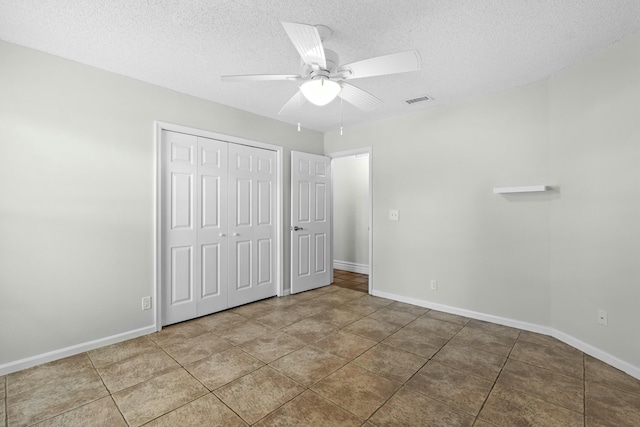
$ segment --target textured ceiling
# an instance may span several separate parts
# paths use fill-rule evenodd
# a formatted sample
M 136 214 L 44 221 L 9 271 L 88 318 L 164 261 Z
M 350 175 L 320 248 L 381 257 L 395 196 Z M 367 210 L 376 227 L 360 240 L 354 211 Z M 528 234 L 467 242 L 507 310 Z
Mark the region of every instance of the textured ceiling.
M 280 117 L 276 114 L 297 90 L 297 82 L 220 83 L 219 75 L 264 73 L 283 74 L 300 74 L 300 62 L 295 49 L 284 32 L 281 21 L 328 25 L 335 31 L 324 47 L 337 51 L 343 64 L 375 56 L 416 49 L 422 57 L 422 71 L 349 81 L 383 100 L 384 104 L 372 113 L 364 113 L 344 102 L 342 115 L 345 127 L 461 100 L 538 81 L 582 60 L 627 35 L 640 30 L 640 0 L 312 0 L 0 0 L 0 39 L 32 48 L 257 114 L 320 131 L 334 130 L 340 127 L 341 109 L 339 99 L 324 107 L 305 105 L 296 116 Z M 403 100 L 426 95 L 432 96 L 435 101 L 408 105 Z

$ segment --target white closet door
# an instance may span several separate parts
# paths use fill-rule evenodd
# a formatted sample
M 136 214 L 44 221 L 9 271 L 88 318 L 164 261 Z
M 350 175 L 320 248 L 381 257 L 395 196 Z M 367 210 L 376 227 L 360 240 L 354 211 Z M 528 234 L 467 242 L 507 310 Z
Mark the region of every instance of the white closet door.
M 227 258 L 228 248 L 227 225 L 227 171 L 228 143 L 220 141 L 198 137 L 198 160 L 199 164 L 198 173 L 199 206 L 198 213 L 198 235 L 197 235 L 200 265 L 198 270 L 199 274 L 199 285 L 196 289 L 197 316 L 202 316 L 227 308 Z
M 162 139 L 164 175 L 162 215 L 163 243 L 162 248 L 163 288 L 163 325 L 174 323 L 196 317 L 197 313 L 196 289 L 199 285 L 198 271 L 199 263 L 197 240 L 197 223 L 198 201 L 196 185 L 198 176 L 197 155 L 197 137 L 173 132 L 163 131 Z
M 276 204 L 276 152 L 175 132 L 163 131 L 162 136 L 162 268 L 162 324 L 167 325 L 205 315 L 228 308 L 276 295 Z
M 302 152 L 292 151 L 291 176 L 291 293 L 298 293 L 330 284 L 332 264 L 330 253 L 331 244 L 331 161 L 328 157 Z
M 275 196 L 276 174 L 276 153 L 272 151 L 239 145 L 229 144 L 229 285 L 228 294 L 229 308 L 276 295 L 275 271 L 276 267 L 275 224 L 276 216 Z
M 174 132 L 163 131 L 164 186 L 163 203 L 163 320 L 163 326 L 219 311 L 227 308 L 227 256 L 228 252 L 227 223 L 227 169 L 228 143 Z

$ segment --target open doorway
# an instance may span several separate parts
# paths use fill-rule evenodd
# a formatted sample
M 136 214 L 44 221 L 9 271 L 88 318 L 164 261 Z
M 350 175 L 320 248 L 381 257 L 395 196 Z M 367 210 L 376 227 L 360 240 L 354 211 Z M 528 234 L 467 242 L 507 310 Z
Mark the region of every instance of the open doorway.
M 330 154 L 332 160 L 332 167 L 333 244 L 332 255 L 334 271 L 333 283 L 339 286 L 368 293 L 372 291 L 372 261 L 371 180 L 371 148 L 366 148 Z

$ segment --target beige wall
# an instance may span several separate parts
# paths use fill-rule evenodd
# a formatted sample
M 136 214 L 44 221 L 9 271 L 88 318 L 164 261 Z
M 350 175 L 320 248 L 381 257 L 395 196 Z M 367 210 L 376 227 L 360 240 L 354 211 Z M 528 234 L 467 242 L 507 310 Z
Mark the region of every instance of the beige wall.
M 349 129 L 341 136 L 335 132 L 325 134 L 325 153 L 367 146 L 373 146 L 373 246 L 374 286 L 377 291 L 538 325 L 582 343 L 640 369 L 640 309 L 640 60 L 640 35 L 635 35 L 549 80 L 448 107 L 442 107 Z M 555 191 L 535 194 L 493 195 L 491 187 L 548 184 L 558 187 Z M 605 328 L 596 323 L 597 307 L 609 311 L 609 326 Z M 387 220 L 389 208 L 400 208 L 400 222 Z M 438 291 L 428 289 L 431 278 L 439 281 Z
M 284 146 L 284 222 L 289 225 L 290 149 L 321 153 L 323 148 L 322 134 L 309 131 L 297 132 L 295 127 L 4 42 L 0 43 L 0 184 L 0 365 L 152 325 L 154 312 L 140 310 L 142 296 L 153 295 L 154 143 L 154 121 L 159 120 Z M 289 234 L 285 231 L 285 284 L 289 282 Z
M 546 82 L 461 105 L 428 110 L 415 114 L 351 129 L 342 136 L 336 133 L 325 134 L 325 153 L 365 146 L 373 146 L 373 197 L 374 281 L 376 290 L 545 325 L 549 323 L 548 247 L 548 195 L 508 198 L 493 194 L 492 187 L 498 186 L 546 183 L 548 174 L 547 101 Z M 388 209 L 400 209 L 400 221 L 388 221 Z M 432 278 L 439 281 L 439 289 L 433 292 L 428 284 Z
M 551 79 L 549 83 L 550 105 L 551 179 L 561 185 L 561 196 L 551 204 L 551 245 L 552 323 L 555 328 L 640 367 L 640 33 L 618 43 L 590 60 Z M 596 324 L 597 309 L 608 311 L 608 328 Z
M 0 364 L 152 325 L 152 312 L 140 310 L 140 298 L 153 292 L 153 120 L 161 120 L 284 146 L 285 179 L 284 204 L 285 225 L 289 224 L 289 149 L 328 153 L 373 146 L 374 258 L 375 290 L 548 327 L 640 368 L 640 286 L 640 68 L 640 35 L 635 35 L 549 80 L 448 107 L 441 107 L 346 130 L 345 134 L 298 132 L 291 126 L 6 43 L 0 42 L 0 281 Z M 491 193 L 494 186 L 552 184 L 560 189 L 548 193 L 505 196 Z M 609 311 L 609 326 L 605 328 L 595 322 L 598 307 Z M 389 208 L 400 209 L 400 222 L 388 221 Z M 428 289 L 431 278 L 439 281 L 438 291 Z M 288 235 L 285 231 L 285 260 L 288 256 Z

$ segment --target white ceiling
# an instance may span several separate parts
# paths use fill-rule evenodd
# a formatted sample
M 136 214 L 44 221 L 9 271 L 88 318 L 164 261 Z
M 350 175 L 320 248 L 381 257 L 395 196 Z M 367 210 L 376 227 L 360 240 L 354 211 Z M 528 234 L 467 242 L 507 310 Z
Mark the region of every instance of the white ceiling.
M 320 131 L 337 130 L 340 125 L 340 100 L 323 107 L 306 104 L 297 116 L 280 117 L 276 114 L 297 90 L 297 82 L 221 83 L 218 77 L 229 74 L 298 74 L 301 70 L 297 52 L 284 32 L 281 21 L 328 25 L 335 31 L 324 47 L 337 51 L 341 64 L 415 48 L 422 56 L 422 71 L 348 81 L 383 100 L 384 104 L 372 113 L 363 113 L 344 102 L 342 115 L 345 127 L 461 100 L 538 81 L 582 60 L 627 35 L 640 30 L 640 0 L 242 0 L 0 0 L 0 39 L 46 52 L 86 64 L 257 114 Z M 436 101 L 407 105 L 403 100 L 426 95 L 432 96 Z

